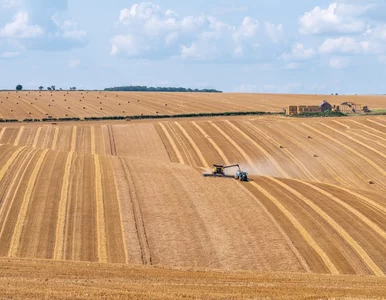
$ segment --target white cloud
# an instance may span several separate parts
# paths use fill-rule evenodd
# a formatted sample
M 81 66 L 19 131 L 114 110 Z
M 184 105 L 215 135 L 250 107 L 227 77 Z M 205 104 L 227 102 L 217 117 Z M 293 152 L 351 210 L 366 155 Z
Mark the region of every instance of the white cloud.
M 329 62 L 329 66 L 334 69 L 341 69 L 349 67 L 350 59 L 346 57 L 332 57 Z
M 20 52 L 4 52 L 0 54 L 0 58 L 12 58 L 16 57 L 20 55 Z
M 285 65 L 284 69 L 291 70 L 298 69 L 300 65 L 301 64 L 297 63 L 291 62 L 293 63 L 287 63 L 289 64 Z
M 349 37 L 340 37 L 338 38 L 332 38 L 326 39 L 324 43 L 319 47 L 319 52 L 324 53 L 349 53 L 356 54 L 366 52 L 369 48 L 370 47 L 369 42 L 365 41 L 359 41 L 356 39 Z
M 282 24 L 276 25 L 268 22 L 267 21 L 265 25 L 266 29 L 266 32 L 269 37 L 272 41 L 277 42 L 283 37 L 283 26 Z
M 315 53 L 315 51 L 311 48 L 306 49 L 303 44 L 299 43 L 295 43 L 297 44 L 294 44 L 290 53 L 283 53 L 281 57 L 285 60 L 306 60 L 311 58 L 314 57 Z
M 130 57 L 138 57 L 159 58 L 170 57 L 199 60 L 227 59 L 231 58 L 244 59 L 249 58 L 255 54 L 256 50 L 260 48 L 259 38 L 260 30 L 258 21 L 250 17 L 244 17 L 240 24 L 236 26 L 219 21 L 215 17 L 202 14 L 197 16 L 180 16 L 175 12 L 169 9 L 165 10 L 150 2 L 142 2 L 120 11 L 118 26 L 120 33 L 111 38 L 111 55 L 122 55 Z M 279 31 L 283 28 L 279 25 L 275 30 Z
M 55 24 L 59 30 L 56 33 L 57 35 L 62 37 L 66 39 L 83 40 L 87 37 L 87 31 L 78 29 L 78 24 L 75 22 L 69 19 L 63 18 L 65 17 L 59 14 L 56 14 L 51 17 L 51 19 Z
M 7 8 L 11 8 L 16 6 L 18 1 L 19 0 L 3 0 L 0 2 L 2 7 Z
M 72 68 L 76 68 L 80 66 L 81 62 L 80 60 L 70 60 L 69 63 L 69 67 Z
M 0 37 L 15 38 L 34 38 L 42 36 L 44 34 L 44 30 L 40 26 L 36 25 L 29 25 L 29 18 L 28 13 L 24 12 L 18 12 L 14 17 L 12 22 L 5 25 L 0 31 Z
M 319 35 L 317 34 L 354 33 L 361 33 L 365 28 L 365 23 L 361 16 L 363 14 L 373 6 L 369 5 L 360 5 L 340 3 L 332 3 L 325 9 L 317 6 L 312 10 L 306 13 L 299 19 L 300 33 L 305 34 L 312 34 Z

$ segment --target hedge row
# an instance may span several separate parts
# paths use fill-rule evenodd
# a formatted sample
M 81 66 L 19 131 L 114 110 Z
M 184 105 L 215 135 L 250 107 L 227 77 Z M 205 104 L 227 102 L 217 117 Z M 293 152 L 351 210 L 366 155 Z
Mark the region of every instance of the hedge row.
M 62 121 L 79 121 L 82 119 L 78 118 L 43 118 L 42 120 L 43 122 Z
M 289 117 L 305 118 L 324 117 L 342 117 L 347 116 L 347 115 L 339 111 L 327 111 L 323 112 L 316 112 L 312 113 L 310 112 L 306 112 L 298 114 L 292 115 Z
M 3 123 L 9 123 L 20 122 L 18 120 L 14 119 L 0 119 L 0 122 Z

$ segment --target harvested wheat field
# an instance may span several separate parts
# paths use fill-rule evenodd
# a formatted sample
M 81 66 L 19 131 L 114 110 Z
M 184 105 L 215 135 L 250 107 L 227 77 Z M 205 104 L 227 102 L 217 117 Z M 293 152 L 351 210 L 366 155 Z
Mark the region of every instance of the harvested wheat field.
M 73 118 L 119 116 L 148 115 L 169 115 L 189 113 L 232 112 L 249 111 L 280 112 L 290 105 L 318 105 L 325 99 L 335 106 L 347 101 L 368 106 L 372 109 L 386 109 L 386 96 L 341 96 L 319 95 L 296 95 L 262 94 L 200 93 L 176 93 L 120 92 L 56 91 L 18 91 L 9 92 L 0 92 L 0 118 L 21 120 L 28 119 L 42 119 L 51 116 L 55 118 Z
M 129 298 L 241 298 L 264 297 L 293 299 L 311 297 L 380 298 L 385 295 L 386 255 L 386 116 L 301 119 L 263 116 L 259 117 L 243 117 L 117 122 L 77 122 L 54 124 L 0 124 L 0 266 L 2 287 L 0 294 L 24 298 Z M 203 172 L 210 172 L 213 163 L 238 164 L 249 173 L 250 182 L 240 182 L 230 178 L 210 178 L 201 176 Z M 141 98 L 137 106 L 160 102 L 144 94 L 132 94 Z M 244 103 L 254 109 L 252 98 Z M 100 94 L 84 92 L 85 97 Z M 195 111 L 191 106 L 184 111 Z M 50 97 L 47 92 L 42 99 Z

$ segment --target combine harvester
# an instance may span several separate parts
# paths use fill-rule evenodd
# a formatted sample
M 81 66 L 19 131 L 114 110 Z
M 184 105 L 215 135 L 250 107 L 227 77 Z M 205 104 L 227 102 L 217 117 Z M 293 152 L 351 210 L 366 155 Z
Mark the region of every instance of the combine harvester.
M 234 178 L 234 179 L 247 182 L 249 180 L 247 172 L 241 170 L 239 164 L 231 165 L 226 165 L 214 164 L 212 167 L 212 173 L 204 173 L 203 176 L 206 177 L 215 177 L 230 178 Z M 225 174 L 225 169 L 230 168 L 232 168 L 237 166 L 238 170 L 235 175 L 229 175 Z

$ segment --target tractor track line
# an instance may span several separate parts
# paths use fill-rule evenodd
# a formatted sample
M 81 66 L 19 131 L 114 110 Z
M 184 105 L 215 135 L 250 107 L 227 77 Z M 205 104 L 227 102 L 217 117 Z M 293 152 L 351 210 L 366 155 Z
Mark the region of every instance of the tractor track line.
M 55 127 L 54 137 L 53 140 L 51 149 L 54 150 L 56 150 L 58 138 L 59 132 L 59 127 Z
M 152 265 L 152 258 L 150 249 L 147 237 L 143 216 L 137 195 L 136 194 L 134 182 L 132 177 L 130 168 L 127 162 L 120 156 L 120 162 L 123 168 L 124 172 L 125 179 L 129 187 L 130 198 L 133 209 L 134 221 L 136 229 L 139 246 L 141 250 L 141 260 L 144 265 Z
M 124 217 L 123 216 L 123 212 L 120 198 L 118 189 L 116 172 L 115 171 L 113 167 L 112 169 L 113 176 L 114 182 L 115 192 L 118 206 L 119 214 L 119 222 L 121 229 L 122 236 L 121 236 L 124 250 L 125 258 L 125 263 L 128 264 L 129 262 L 127 246 L 126 242 L 126 238 L 125 227 L 123 221 Z M 112 166 L 112 162 L 110 161 L 109 162 Z
M 0 132 L 0 142 L 2 138 L 7 128 L 8 127 L 3 127 Z
M 180 164 L 185 164 L 185 162 L 183 158 L 174 141 L 170 135 L 170 134 L 166 128 L 165 127 L 163 123 L 158 123 L 158 124 L 163 131 L 172 147 L 177 157 Z
M 70 152 L 75 152 L 76 148 L 77 132 L 77 126 L 73 126 L 72 136 L 71 141 L 71 147 Z
M 271 162 L 279 173 L 283 176 L 287 178 L 291 177 L 287 174 L 287 173 L 273 157 L 261 146 L 248 135 L 235 125 L 228 120 L 224 121 L 240 134 L 247 140 L 257 149 L 258 149 L 263 156 L 270 162 Z
M 315 181 L 317 182 L 318 180 L 306 167 L 298 158 L 291 153 L 288 149 L 284 148 L 283 151 L 290 160 L 295 161 L 295 162 L 303 172 L 310 180 Z M 258 128 L 249 122 L 245 122 L 245 124 L 251 128 L 256 131 L 261 135 L 265 137 L 268 141 L 271 141 L 271 143 L 276 145 L 277 147 L 280 146 L 280 143 L 276 141 L 271 137 L 263 131 Z
M 305 123 L 302 123 L 304 126 L 321 135 L 334 142 L 335 143 L 340 145 L 349 151 L 353 153 L 364 160 L 372 166 L 377 170 L 384 176 L 386 176 L 386 171 L 371 160 L 369 159 L 365 156 L 349 146 L 334 138 L 333 138 L 329 135 L 322 132 L 321 131 L 314 128 Z
M 251 180 L 250 184 L 255 188 L 262 193 L 272 202 L 276 205 L 276 206 L 285 216 L 292 224 L 296 229 L 302 237 L 319 256 L 329 271 L 334 275 L 340 274 L 338 270 L 324 250 L 322 249 L 307 230 L 297 219 L 284 205 L 267 191 L 255 182 Z
M 353 132 L 351 132 L 351 134 L 365 141 L 369 141 L 378 145 L 383 148 L 386 148 L 386 145 L 382 144 L 382 142 L 377 141 L 372 138 L 367 137 L 357 133 Z M 366 130 L 361 130 L 365 135 L 369 135 L 375 137 L 375 139 L 385 140 L 386 142 L 386 139 L 384 139 L 376 135 L 365 131 Z
M 92 125 L 91 128 L 91 154 L 96 154 L 96 145 L 95 130 L 95 126 Z
M 110 151 L 111 155 L 116 156 L 117 154 L 115 140 L 114 136 L 113 131 L 112 125 L 107 125 L 108 133 L 109 137 Z
M 98 155 L 94 155 L 95 178 L 96 198 L 96 208 L 97 234 L 98 256 L 98 261 L 101 263 L 108 263 L 107 250 L 106 225 L 105 215 L 104 200 L 102 180 L 102 176 L 100 163 L 100 159 Z
M 386 155 L 380 151 L 375 149 L 370 146 L 357 140 L 346 134 L 328 125 L 321 123 L 321 125 L 340 134 L 362 146 L 376 153 L 386 159 Z
M 55 260 L 59 260 L 63 259 L 64 249 L 65 225 L 66 221 L 67 209 L 67 205 L 69 193 L 70 185 L 70 174 L 74 152 L 70 152 L 67 156 L 63 178 L 62 188 L 61 189 L 61 194 L 58 206 L 58 212 L 56 228 L 54 253 L 53 257 Z
M 310 183 L 298 180 L 294 180 L 296 181 L 307 186 L 324 195 L 330 199 L 331 200 L 339 204 L 349 211 L 366 224 L 372 229 L 379 234 L 382 238 L 386 240 L 386 232 L 382 229 L 376 224 L 359 211 L 337 197 L 330 193 Z
M 14 142 L 14 146 L 18 146 L 22 135 L 25 127 L 23 126 L 21 126 L 16 137 Z
M 208 169 L 210 168 L 202 153 L 195 142 L 194 141 L 188 133 L 182 126 L 180 123 L 176 122 L 175 123 L 179 129 L 180 129 L 195 151 L 199 158 L 204 168 Z
M 210 143 L 215 149 L 223 160 L 226 165 L 230 165 L 230 163 L 228 159 L 225 155 L 221 149 L 207 133 L 194 121 L 192 121 L 191 124 L 193 124 L 199 131 Z
M 383 272 L 364 249 L 352 237 L 348 232 L 344 229 L 332 218 L 319 207 L 306 197 L 291 187 L 279 180 L 275 178 L 271 177 L 265 177 L 267 178 L 285 189 L 290 193 L 294 195 L 305 203 L 327 222 L 346 242 L 358 255 L 367 266 L 373 273 L 375 275 L 379 277 L 384 277 L 385 275 Z
M 32 148 L 37 148 L 37 144 L 41 133 L 41 129 L 43 128 L 39 127 L 37 130 L 37 132 L 36 132 L 32 146 Z
M 10 246 L 8 253 L 8 256 L 13 257 L 17 256 L 20 245 L 22 232 L 25 224 L 28 211 L 29 205 L 36 183 L 36 181 L 47 154 L 50 151 L 47 149 L 42 151 L 37 162 L 33 171 L 29 179 L 23 199 L 21 205 L 18 217 L 16 222 L 14 231 L 11 239 Z

